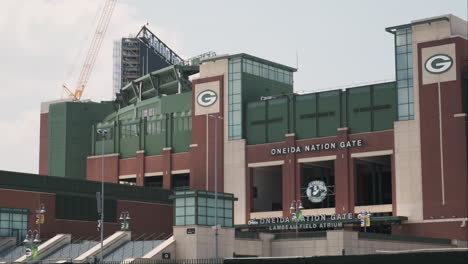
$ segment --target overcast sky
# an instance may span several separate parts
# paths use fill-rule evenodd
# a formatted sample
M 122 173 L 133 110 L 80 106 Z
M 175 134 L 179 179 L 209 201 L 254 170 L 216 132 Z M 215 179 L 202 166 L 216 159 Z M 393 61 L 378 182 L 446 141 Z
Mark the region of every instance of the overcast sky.
M 313 1 L 233 0 L 229 1 L 215 0 L 158 1 L 150 0 L 118 0 L 110 25 L 89 84 L 82 97 L 96 101 L 112 99 L 112 40 L 131 34 L 136 34 L 143 24 L 148 22 L 150 29 L 185 59 L 207 51 L 214 51 L 220 54 L 244 52 L 273 61 L 295 67 L 297 53 L 299 70 L 294 77 L 296 91 L 310 91 L 374 81 L 394 79 L 393 36 L 385 31 L 385 27 L 408 23 L 412 20 L 450 13 L 467 20 L 467 0 L 373 1 Z M 0 125 L 0 170 L 7 170 L 38 173 L 38 159 L 40 102 L 57 99 L 64 95 L 60 87 L 64 83 L 74 87 L 93 29 L 97 10 L 102 7 L 103 0 L 1 0 L 0 19 L 0 78 L 1 82 Z

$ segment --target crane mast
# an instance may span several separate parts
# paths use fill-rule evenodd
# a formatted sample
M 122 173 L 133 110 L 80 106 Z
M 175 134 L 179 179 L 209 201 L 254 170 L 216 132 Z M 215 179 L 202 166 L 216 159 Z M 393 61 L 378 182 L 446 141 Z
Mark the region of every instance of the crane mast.
M 106 0 L 101 14 L 99 18 L 95 32 L 83 64 L 74 92 L 72 92 L 64 83 L 63 88 L 74 101 L 79 101 L 87 85 L 91 75 L 103 40 L 106 32 L 117 0 Z

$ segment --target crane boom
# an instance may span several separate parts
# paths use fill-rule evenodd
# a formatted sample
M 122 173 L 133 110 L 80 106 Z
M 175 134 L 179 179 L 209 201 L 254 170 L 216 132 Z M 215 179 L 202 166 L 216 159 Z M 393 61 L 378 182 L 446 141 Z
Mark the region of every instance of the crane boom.
M 83 64 L 77 83 L 77 85 L 74 92 L 70 91 L 64 84 L 63 87 L 70 97 L 72 97 L 73 101 L 79 101 L 88 82 L 92 73 L 100 48 L 106 32 L 117 0 L 105 0 L 105 3 L 102 12 L 98 21 L 96 29 L 92 40 Z

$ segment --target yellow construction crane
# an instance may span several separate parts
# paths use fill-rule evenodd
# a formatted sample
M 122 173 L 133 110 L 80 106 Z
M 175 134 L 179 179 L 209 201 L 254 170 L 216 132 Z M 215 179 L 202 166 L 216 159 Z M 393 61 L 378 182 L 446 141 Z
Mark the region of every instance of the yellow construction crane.
M 89 48 L 83 65 L 81 71 L 75 90 L 73 92 L 64 84 L 62 85 L 63 89 L 67 92 L 68 96 L 74 101 L 79 101 L 87 84 L 89 80 L 95 64 L 96 59 L 99 53 L 100 48 L 106 32 L 117 0 L 105 0 L 104 6 L 100 15 L 94 35 Z

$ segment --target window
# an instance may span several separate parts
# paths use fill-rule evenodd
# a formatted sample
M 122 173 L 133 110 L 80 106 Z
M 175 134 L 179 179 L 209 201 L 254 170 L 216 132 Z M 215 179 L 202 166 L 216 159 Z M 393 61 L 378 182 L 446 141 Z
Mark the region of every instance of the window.
M 125 138 L 134 137 L 139 135 L 139 124 L 137 123 L 135 124 L 122 124 L 120 128 L 121 132 L 120 136 L 121 138 Z
M 233 227 L 233 206 L 234 198 L 232 194 L 218 193 L 217 200 L 217 206 L 215 206 L 215 202 L 214 193 L 203 191 L 175 191 L 175 206 L 174 210 L 175 214 L 175 225 L 204 225 L 211 226 L 215 225 L 215 215 L 217 219 L 217 224 L 226 227 Z
M 405 29 L 401 29 L 396 32 L 395 39 L 396 73 L 397 86 L 398 92 L 397 91 L 398 113 L 398 120 L 410 120 L 414 119 L 414 110 L 413 87 L 413 73 L 412 50 L 412 33 L 410 27 Z
M 241 119 L 242 115 L 241 102 L 241 65 L 241 58 L 234 58 L 229 61 L 229 74 L 228 97 L 228 136 L 230 140 L 242 139 L 241 133 L 242 129 Z M 253 66 L 252 61 L 244 60 L 243 67 L 245 68 L 249 67 L 249 71 L 253 72 Z
M 22 241 L 26 235 L 28 227 L 28 215 L 30 214 L 29 210 L 25 209 L 11 208 L 0 208 L 0 237 L 5 236 L 9 236 L 16 237 L 18 242 Z
M 258 62 L 246 59 L 243 59 L 243 72 L 264 78 L 292 85 L 292 72 L 286 71 L 273 66 L 268 65 Z

